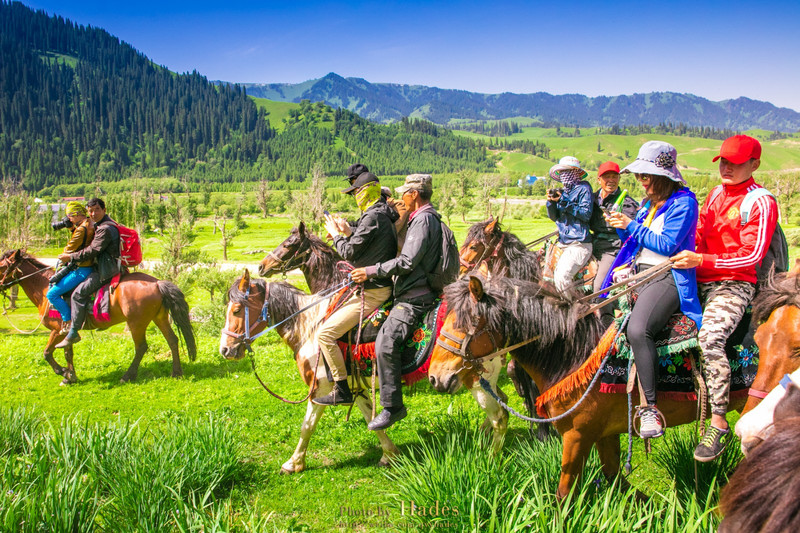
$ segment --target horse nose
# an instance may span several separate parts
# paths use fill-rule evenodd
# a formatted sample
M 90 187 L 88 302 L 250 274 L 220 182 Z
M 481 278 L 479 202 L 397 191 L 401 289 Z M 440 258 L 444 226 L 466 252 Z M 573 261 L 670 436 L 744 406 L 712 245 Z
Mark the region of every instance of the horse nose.
M 438 381 L 436 377 L 432 375 L 429 376 L 429 381 L 431 385 L 434 389 L 438 391 L 438 387 L 437 383 Z
M 264 276 L 266 275 L 266 268 L 263 266 L 265 265 L 259 265 L 258 271 L 259 275 L 263 277 Z

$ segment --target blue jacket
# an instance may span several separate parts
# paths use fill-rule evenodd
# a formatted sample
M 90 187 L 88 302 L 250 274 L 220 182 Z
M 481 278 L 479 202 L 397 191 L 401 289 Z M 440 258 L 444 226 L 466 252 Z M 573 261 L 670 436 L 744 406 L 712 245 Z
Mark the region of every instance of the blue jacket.
M 697 200 L 693 192 L 684 187 L 673 194 L 657 212 L 655 217 L 665 214 L 664 228 L 661 236 L 654 233 L 642 224 L 649 211 L 650 201 L 644 202 L 635 219 L 625 230 L 617 230 L 624 243 L 603 284 L 603 288 L 610 286 L 614 269 L 635 259 L 641 249 L 646 248 L 662 255 L 671 256 L 683 250 L 695 251 L 695 234 L 699 212 Z M 679 269 L 673 268 L 672 272 L 679 295 L 681 311 L 697 324 L 698 330 L 702 325 L 702 307 L 698 296 L 695 269 Z
M 590 184 L 586 181 L 581 181 L 568 192 L 564 191 L 558 202 L 547 201 L 546 205 L 548 217 L 556 223 L 559 234 L 559 241 L 564 244 L 579 242 L 587 243 L 592 241 L 589 226 L 593 208 L 593 192 Z

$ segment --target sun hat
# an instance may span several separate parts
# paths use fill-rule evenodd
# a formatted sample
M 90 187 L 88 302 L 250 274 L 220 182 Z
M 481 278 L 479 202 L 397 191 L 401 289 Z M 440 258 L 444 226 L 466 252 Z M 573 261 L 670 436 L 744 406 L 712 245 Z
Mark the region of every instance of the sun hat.
M 347 168 L 345 180 L 351 180 L 356 178 L 363 173 L 370 172 L 366 165 L 360 163 L 356 163 Z
M 711 161 L 715 162 L 722 157 L 734 164 L 741 164 L 751 159 L 760 159 L 761 155 L 761 146 L 758 140 L 752 137 L 745 135 L 736 135 L 726 139 L 721 146 L 719 155 L 715 156 Z
M 368 183 L 375 182 L 379 182 L 378 178 L 375 174 L 368 172 L 364 172 L 359 175 L 355 180 L 353 184 L 345 189 L 341 190 L 341 194 L 350 194 L 357 189 Z
M 641 147 L 637 156 L 636 160 L 622 169 L 621 173 L 630 173 L 660 175 L 685 185 L 686 183 L 679 170 L 677 164 L 677 151 L 674 146 L 666 142 L 660 141 L 648 141 Z
M 585 178 L 588 174 L 581 166 L 580 161 L 576 158 L 572 156 L 565 156 L 560 159 L 558 163 L 550 168 L 549 173 L 550 177 L 558 181 L 562 181 L 559 174 L 564 171 L 572 171 L 577 169 L 581 173 L 580 178 L 581 179 Z
M 607 172 L 613 172 L 618 174 L 620 173 L 620 169 L 619 165 L 615 162 L 611 161 L 607 161 L 600 165 L 598 172 L 598 176 L 601 176 Z
M 404 184 L 396 188 L 395 191 L 402 196 L 407 191 L 411 190 L 432 192 L 432 176 L 428 174 L 411 174 L 406 177 Z

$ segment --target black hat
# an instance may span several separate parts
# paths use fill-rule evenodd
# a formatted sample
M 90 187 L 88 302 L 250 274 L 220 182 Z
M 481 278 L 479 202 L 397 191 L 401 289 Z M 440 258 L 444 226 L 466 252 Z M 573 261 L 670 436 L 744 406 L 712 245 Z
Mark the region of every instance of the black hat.
M 346 175 L 347 175 L 346 180 L 351 180 L 356 178 L 363 173 L 370 171 L 365 164 L 357 163 L 350 166 L 347 170 Z
M 377 176 L 369 172 L 364 172 L 358 176 L 354 183 L 349 187 L 341 191 L 341 193 L 346 194 L 350 194 L 357 189 L 371 182 L 380 182 Z

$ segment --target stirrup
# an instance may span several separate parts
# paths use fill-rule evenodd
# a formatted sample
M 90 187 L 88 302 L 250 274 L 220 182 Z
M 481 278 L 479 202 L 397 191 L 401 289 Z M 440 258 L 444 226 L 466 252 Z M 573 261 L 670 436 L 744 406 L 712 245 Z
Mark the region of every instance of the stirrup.
M 642 438 L 639 430 L 641 422 L 640 423 L 641 415 L 642 411 L 647 410 L 652 410 L 660 421 L 662 429 L 662 434 L 664 433 L 667 427 L 664 415 L 657 407 L 648 405 L 642 406 L 636 406 L 636 407 L 632 422 L 633 428 L 634 431 L 639 438 Z

